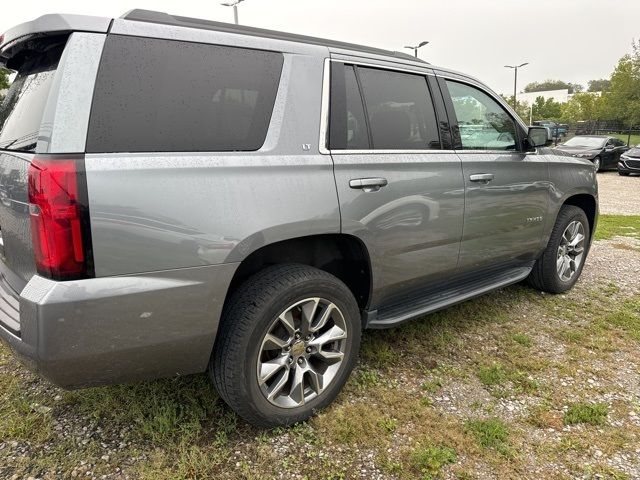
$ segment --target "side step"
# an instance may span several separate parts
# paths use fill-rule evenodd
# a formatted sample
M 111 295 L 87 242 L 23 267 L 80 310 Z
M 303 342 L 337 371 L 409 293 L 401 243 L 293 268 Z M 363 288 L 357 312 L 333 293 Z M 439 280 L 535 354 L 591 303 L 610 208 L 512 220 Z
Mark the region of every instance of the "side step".
M 498 274 L 465 282 L 459 282 L 443 289 L 434 292 L 385 307 L 369 314 L 367 328 L 383 329 L 395 326 L 415 318 L 473 298 L 489 292 L 518 282 L 526 278 L 531 271 L 533 265 L 513 267 Z

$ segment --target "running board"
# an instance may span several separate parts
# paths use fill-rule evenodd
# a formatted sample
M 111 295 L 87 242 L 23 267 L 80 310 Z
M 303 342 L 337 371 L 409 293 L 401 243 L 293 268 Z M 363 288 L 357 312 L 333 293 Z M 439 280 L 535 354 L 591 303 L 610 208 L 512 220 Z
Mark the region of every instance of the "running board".
M 525 279 L 532 270 L 532 266 L 521 266 L 502 271 L 500 274 L 481 279 L 459 283 L 451 287 L 423 297 L 405 301 L 368 313 L 366 327 L 377 329 L 393 327 L 413 319 L 470 299 L 500 288 L 516 283 Z

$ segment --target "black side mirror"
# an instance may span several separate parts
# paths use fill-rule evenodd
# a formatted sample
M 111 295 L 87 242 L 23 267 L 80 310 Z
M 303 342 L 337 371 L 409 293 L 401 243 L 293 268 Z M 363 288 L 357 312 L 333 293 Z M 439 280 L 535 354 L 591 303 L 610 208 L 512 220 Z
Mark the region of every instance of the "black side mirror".
M 547 129 L 545 127 L 535 126 L 531 126 L 528 128 L 527 141 L 527 146 L 532 149 L 538 147 L 545 146 L 549 140 L 548 135 Z

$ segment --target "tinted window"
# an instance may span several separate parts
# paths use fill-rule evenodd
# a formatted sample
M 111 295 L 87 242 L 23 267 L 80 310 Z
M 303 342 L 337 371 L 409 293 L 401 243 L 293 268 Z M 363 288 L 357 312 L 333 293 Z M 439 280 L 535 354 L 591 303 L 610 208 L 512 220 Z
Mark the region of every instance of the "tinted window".
M 276 95 L 284 57 L 279 53 L 175 41 L 110 35 L 107 39 L 97 79 L 87 142 L 87 152 L 138 151 L 215 151 L 258 150 L 264 143 Z
M 368 68 L 358 68 L 365 100 L 374 149 L 440 149 L 440 143 L 437 124 L 434 110 L 428 88 L 426 78 L 422 76 Z
M 355 71 L 353 66 L 335 63 L 332 68 L 331 97 L 330 142 L 330 149 L 369 149 L 368 133 L 362 101 L 356 78 Z
M 480 90 L 471 86 L 451 81 L 446 81 L 451 96 L 458 123 L 462 145 L 462 149 L 483 150 L 515 150 L 517 146 L 517 139 L 514 121 L 498 103 L 488 95 Z
M 59 61 L 67 38 L 57 38 L 53 37 L 39 44 L 35 43 L 19 53 L 7 63 L 7 67 L 15 72 L 15 77 L 0 107 L 0 148 L 13 150 L 34 151 L 36 146 L 43 114 Z

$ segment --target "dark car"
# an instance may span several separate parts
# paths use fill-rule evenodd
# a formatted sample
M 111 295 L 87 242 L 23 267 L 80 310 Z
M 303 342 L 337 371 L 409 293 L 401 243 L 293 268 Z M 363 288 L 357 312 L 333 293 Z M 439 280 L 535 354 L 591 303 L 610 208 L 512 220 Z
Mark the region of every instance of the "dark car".
M 640 144 L 638 144 L 621 155 L 617 166 L 619 175 L 626 176 L 633 174 L 640 174 Z
M 532 125 L 542 126 L 548 129 L 549 133 L 549 139 L 554 139 L 566 136 L 568 132 L 568 128 L 567 125 L 562 125 L 552 121 L 548 120 L 540 120 L 538 121 L 534 121 Z
M 621 140 L 613 137 L 598 135 L 586 135 L 582 136 L 576 136 L 556 147 L 557 149 L 573 156 L 587 159 L 593 162 L 596 171 L 611 169 L 615 169 L 622 154 L 629 150 L 628 146 Z

